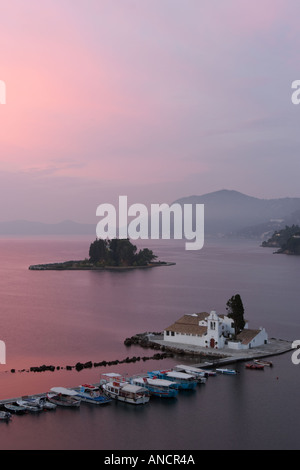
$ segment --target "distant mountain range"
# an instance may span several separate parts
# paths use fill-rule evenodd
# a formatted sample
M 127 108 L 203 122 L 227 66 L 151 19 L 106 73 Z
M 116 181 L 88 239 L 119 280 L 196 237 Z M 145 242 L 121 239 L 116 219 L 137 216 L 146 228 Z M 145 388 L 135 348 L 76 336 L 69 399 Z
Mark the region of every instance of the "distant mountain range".
M 236 236 L 248 238 L 264 238 L 279 228 L 283 228 L 286 225 L 298 224 L 300 221 L 300 198 L 261 199 L 249 196 L 233 190 L 222 190 L 199 196 L 191 196 L 179 199 L 176 202 L 180 204 L 204 204 L 205 208 L 205 232 L 207 235 L 222 236 Z
M 205 204 L 205 235 L 224 237 L 238 237 L 264 239 L 269 238 L 275 230 L 283 228 L 287 225 L 300 224 L 300 198 L 261 199 L 249 196 L 233 190 L 222 190 L 198 196 L 191 196 L 178 199 L 174 203 L 185 204 Z M 0 235 L 74 235 L 87 235 L 96 238 L 96 224 L 87 224 L 66 220 L 59 223 L 51 224 L 21 220 L 6 222 L 0 222 Z

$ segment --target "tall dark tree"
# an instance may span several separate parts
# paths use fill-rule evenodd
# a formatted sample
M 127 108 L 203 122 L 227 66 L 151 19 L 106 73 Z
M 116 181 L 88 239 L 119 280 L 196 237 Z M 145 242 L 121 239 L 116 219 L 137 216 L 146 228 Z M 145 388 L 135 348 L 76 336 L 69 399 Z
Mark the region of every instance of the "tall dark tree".
M 107 259 L 107 248 L 108 242 L 105 240 L 101 239 L 97 239 L 90 245 L 89 252 L 89 256 L 90 260 L 92 263 L 105 262 Z
M 157 257 L 158 256 L 154 255 L 153 251 L 148 249 L 149 248 L 144 248 L 146 249 L 141 250 L 136 254 L 135 259 L 137 265 L 146 265 L 150 263 L 156 259 Z
M 131 243 L 129 239 L 112 239 L 109 244 L 110 256 L 117 266 L 124 265 L 122 266 L 132 265 L 134 261 L 136 252 L 137 251 L 137 247 Z
M 234 323 L 235 335 L 235 337 L 243 330 L 245 326 L 244 313 L 244 308 L 243 303 L 239 294 L 236 294 L 229 299 L 226 305 L 227 305 L 226 309 L 228 312 L 228 317 L 232 319 Z

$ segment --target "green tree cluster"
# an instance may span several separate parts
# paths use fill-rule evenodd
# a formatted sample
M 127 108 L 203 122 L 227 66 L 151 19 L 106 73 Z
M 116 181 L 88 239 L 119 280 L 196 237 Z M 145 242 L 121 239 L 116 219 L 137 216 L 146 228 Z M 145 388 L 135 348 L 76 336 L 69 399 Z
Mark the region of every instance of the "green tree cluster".
M 154 261 L 157 257 L 153 252 L 147 248 L 138 251 L 136 246 L 131 243 L 129 239 L 115 239 L 110 240 L 98 239 L 91 243 L 89 250 L 89 258 L 91 263 L 106 266 L 145 266 Z
M 278 252 L 279 253 L 285 253 L 297 255 L 300 255 L 300 231 L 298 232 L 297 232 L 287 240 L 287 241 L 281 248 Z
M 275 246 L 283 249 L 289 240 L 300 231 L 300 227 L 297 225 L 293 225 L 291 226 L 285 226 L 285 228 L 274 232 L 271 238 L 270 238 L 262 243 L 262 247 Z

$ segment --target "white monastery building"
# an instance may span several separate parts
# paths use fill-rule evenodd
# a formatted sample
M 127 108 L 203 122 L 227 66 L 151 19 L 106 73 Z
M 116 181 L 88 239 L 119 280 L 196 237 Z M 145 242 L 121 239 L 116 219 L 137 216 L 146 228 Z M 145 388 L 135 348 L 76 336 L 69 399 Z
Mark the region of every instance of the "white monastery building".
M 164 340 L 169 342 L 186 344 L 214 349 L 221 349 L 225 348 L 234 349 L 248 349 L 260 346 L 268 343 L 268 336 L 264 328 L 256 329 L 258 330 L 248 329 L 248 322 L 243 330 L 234 341 L 234 325 L 232 319 L 225 315 L 218 315 L 214 310 L 210 314 L 205 312 L 184 315 L 173 324 L 164 330 Z

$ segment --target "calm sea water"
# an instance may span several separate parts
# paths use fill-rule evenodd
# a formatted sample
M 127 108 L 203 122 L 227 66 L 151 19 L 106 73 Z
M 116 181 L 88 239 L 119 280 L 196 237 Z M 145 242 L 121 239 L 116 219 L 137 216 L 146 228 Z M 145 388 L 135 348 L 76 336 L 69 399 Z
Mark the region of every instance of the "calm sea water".
M 175 266 L 146 270 L 119 272 L 41 272 L 28 270 L 29 264 L 85 258 L 91 240 L 79 237 L 71 239 L 0 239 L 0 295 L 1 305 L 0 338 L 6 343 L 7 363 L 0 366 L 0 398 L 10 398 L 26 394 L 46 392 L 53 386 L 75 386 L 85 382 L 98 382 L 102 372 L 113 371 L 130 374 L 166 367 L 183 362 L 182 358 L 142 362 L 84 370 L 80 372 L 63 370 L 40 373 L 26 372 L 30 366 L 51 365 L 64 367 L 78 362 L 112 360 L 135 356 L 152 356 L 154 351 L 124 346 L 124 339 L 138 332 L 160 331 L 184 314 L 215 309 L 220 313 L 225 313 L 226 302 L 233 294 L 240 293 L 250 328 L 265 327 L 271 336 L 291 340 L 300 339 L 299 297 L 300 258 L 273 254 L 272 250 L 260 248 L 257 242 L 241 241 L 208 241 L 200 252 L 185 252 L 183 242 L 146 242 L 161 259 L 177 262 Z M 274 366 L 263 371 L 246 371 L 242 363 L 238 365 L 239 375 L 210 378 L 194 392 L 181 393 L 176 400 L 152 399 L 147 406 L 137 407 L 114 402 L 100 409 L 84 404 L 78 410 L 58 409 L 54 412 L 45 412 L 38 415 L 14 416 L 10 423 L 0 422 L 0 449 L 71 449 L 130 450 L 277 449 L 296 449 L 300 447 L 298 428 L 300 420 L 299 399 L 299 383 L 300 367 L 292 364 L 291 353 L 273 358 Z

